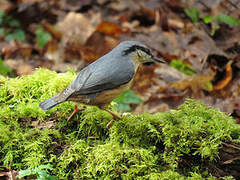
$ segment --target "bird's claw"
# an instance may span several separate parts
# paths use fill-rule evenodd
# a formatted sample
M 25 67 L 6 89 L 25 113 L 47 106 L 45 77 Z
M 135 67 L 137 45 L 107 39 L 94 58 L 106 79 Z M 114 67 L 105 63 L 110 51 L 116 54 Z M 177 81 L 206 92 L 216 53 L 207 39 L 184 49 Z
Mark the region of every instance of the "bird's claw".
M 73 113 L 71 114 L 67 120 L 67 121 L 72 120 L 72 119 L 76 114 L 78 111 L 81 111 L 85 109 L 87 107 L 83 106 L 79 108 L 78 109 L 77 105 L 75 105 Z
M 107 124 L 107 128 L 110 128 L 111 124 L 112 126 L 113 121 L 121 118 L 121 117 L 107 109 L 103 108 L 103 110 L 104 110 L 113 116 L 113 120 L 112 120 Z

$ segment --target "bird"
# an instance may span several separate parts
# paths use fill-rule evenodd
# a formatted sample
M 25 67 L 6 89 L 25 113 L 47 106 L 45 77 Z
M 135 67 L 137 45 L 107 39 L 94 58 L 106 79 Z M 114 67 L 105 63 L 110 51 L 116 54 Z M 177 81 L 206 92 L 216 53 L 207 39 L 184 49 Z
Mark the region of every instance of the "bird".
M 117 97 L 124 91 L 130 88 L 132 82 L 140 64 L 151 62 L 165 63 L 165 61 L 154 56 L 152 54 L 149 48 L 142 43 L 137 41 L 123 41 L 108 53 L 98 59 L 81 70 L 75 79 L 70 83 L 68 87 L 56 95 L 38 104 L 40 108 L 45 111 L 49 110 L 57 105 L 66 101 L 71 101 L 88 105 L 96 106 L 110 113 L 113 117 L 114 120 L 120 118 L 116 114 L 105 108 L 112 101 Z M 75 106 L 75 111 L 77 111 L 77 106 Z M 71 118 L 74 113 L 70 116 Z

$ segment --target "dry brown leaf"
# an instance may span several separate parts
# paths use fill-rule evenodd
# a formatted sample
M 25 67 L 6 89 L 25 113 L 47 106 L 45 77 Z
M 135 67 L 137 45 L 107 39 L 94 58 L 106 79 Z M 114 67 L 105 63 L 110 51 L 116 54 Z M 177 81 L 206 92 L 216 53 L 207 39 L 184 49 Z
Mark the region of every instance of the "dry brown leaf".
M 189 97 L 190 94 L 188 90 L 186 90 L 182 92 L 178 92 L 174 91 L 171 89 L 164 89 L 167 91 L 163 93 L 157 93 L 159 92 L 152 93 L 148 100 L 147 99 L 146 104 L 148 104 L 148 110 L 152 112 L 157 112 L 158 109 L 159 110 L 164 108 L 167 109 L 167 108 L 170 109 L 175 108 L 181 104 L 182 104 L 185 98 L 188 97 Z M 163 104 L 164 106 L 161 105 Z
M 34 49 L 33 47 L 27 44 L 16 42 L 18 41 L 12 41 L 9 43 L 4 43 L 3 45 L 0 53 L 3 55 L 4 55 L 5 59 L 12 58 L 20 58 L 29 59 L 32 54 L 32 50 Z
M 58 23 L 59 31 L 62 32 L 63 36 L 63 41 L 67 41 L 71 38 L 75 39 L 77 38 L 80 44 L 81 42 L 82 46 L 92 34 L 95 30 L 95 27 L 90 23 L 89 19 L 82 14 L 73 12 L 70 12 L 65 18 L 62 22 Z
M 140 5 L 140 9 L 139 10 L 134 12 L 132 16 L 132 19 L 136 19 L 141 22 L 139 23 L 142 25 L 148 25 L 146 26 L 153 25 L 155 22 L 155 14 L 154 10 L 144 7 L 141 3 Z
M 34 67 L 28 63 L 26 62 L 22 59 L 8 59 L 4 61 L 4 65 L 5 64 L 11 68 L 12 70 L 16 71 L 17 75 L 25 75 L 32 74 L 34 69 Z
M 230 16 L 233 11 L 234 13 L 234 10 L 239 10 L 240 6 L 240 1 L 236 0 L 220 0 L 214 1 L 198 0 L 200 1 L 194 0 L 196 5 L 199 9 L 199 11 L 204 13 L 204 15 L 210 15 L 214 16 L 219 14 L 220 13 L 230 14 Z M 206 11 L 207 10 L 209 11 Z M 209 14 L 206 14 L 207 13 Z
M 133 89 L 137 91 L 138 92 L 144 93 L 148 91 L 148 90 L 153 84 L 154 83 L 152 79 L 155 77 L 154 71 L 156 67 L 157 66 L 151 65 L 153 66 L 141 66 L 139 67 L 137 72 L 134 78 L 134 81 L 132 85 Z
M 62 33 L 58 30 L 52 25 L 46 22 L 46 20 L 43 20 L 42 25 L 44 29 L 50 33 L 53 37 L 59 41 L 60 41 L 62 37 Z
M 14 180 L 18 179 L 17 176 L 19 173 L 17 171 L 9 169 L 9 168 L 2 166 L 0 166 L 0 179 L 5 180 Z
M 0 0 L 0 11 L 2 11 L 6 12 L 15 7 L 14 6 L 14 5 L 7 0 Z
M 137 5 L 135 1 L 131 0 L 115 0 L 114 2 L 113 0 L 109 6 L 111 8 L 117 11 L 123 11 L 127 9 L 136 10 L 137 10 L 141 7 Z
M 50 129 L 54 127 L 55 127 L 56 123 L 52 122 L 54 121 L 49 121 L 43 122 L 38 120 L 36 121 L 32 121 L 31 124 L 34 128 L 42 129 L 45 128 Z
M 189 76 L 180 71 L 175 68 L 172 67 L 168 65 L 163 64 L 158 68 L 156 68 L 155 72 L 158 77 L 162 77 L 160 78 L 163 79 L 166 83 L 179 81 L 182 80 L 189 78 L 187 77 Z
M 29 59 L 32 54 L 32 49 L 29 45 L 28 47 L 22 47 L 18 50 L 20 50 L 20 52 L 24 58 Z
M 89 63 L 90 63 L 98 59 L 99 57 L 95 52 L 93 48 L 91 47 L 83 47 L 82 50 L 82 58 L 85 60 Z
M 205 74 L 199 74 L 192 76 L 190 76 L 186 79 L 171 83 L 169 83 L 169 87 L 180 90 L 182 91 L 188 89 L 186 88 L 191 88 L 193 92 L 193 93 L 197 95 L 197 93 L 201 90 L 211 91 L 212 90 L 211 87 L 208 86 L 208 83 L 212 81 L 215 76 L 216 73 L 212 71 Z
M 184 23 L 178 19 L 168 19 L 168 25 L 173 28 L 177 28 L 182 29 L 184 28 Z
M 49 30 L 57 39 L 61 39 L 60 43 L 56 42 L 51 43 L 46 52 L 44 57 L 47 57 L 54 62 L 54 66 L 51 68 L 54 70 L 61 71 L 59 72 L 65 71 L 67 67 L 69 67 L 76 71 L 80 69 L 85 65 L 83 61 L 78 60 L 82 58 L 82 54 L 83 47 L 87 41 L 90 36 L 92 35 L 95 30 L 95 26 L 91 22 L 89 18 L 84 15 L 80 13 L 71 12 L 66 15 L 63 21 L 60 22 L 56 25 L 59 27 L 57 32 L 51 25 L 45 24 L 45 28 Z
M 240 156 L 238 157 L 236 157 L 231 159 L 224 162 L 222 163 L 225 164 L 230 164 L 234 162 L 232 161 L 240 160 Z
M 109 35 L 113 35 L 114 37 L 118 37 L 120 33 L 121 35 L 123 32 L 122 28 L 116 24 L 111 22 L 105 21 L 104 21 L 98 25 L 96 29 L 99 32 Z
M 83 56 L 84 56 L 88 59 L 84 59 L 90 62 L 94 59 L 98 59 L 99 58 L 104 55 L 110 51 L 120 43 L 121 42 L 117 39 L 111 36 L 104 35 L 104 34 L 97 31 L 95 31 L 92 35 L 87 41 L 83 50 Z M 91 59 L 92 57 L 93 59 Z
M 18 0 L 18 3 L 26 3 L 31 4 L 44 1 L 45 0 Z
M 213 90 L 218 90 L 222 89 L 227 86 L 232 79 L 232 68 L 231 66 L 233 62 L 231 59 L 227 64 L 225 68 L 226 71 L 225 76 L 223 79 L 213 86 Z
M 24 64 L 20 64 L 17 69 L 17 74 L 20 75 L 27 75 L 32 74 L 34 69 L 32 65 L 25 63 Z
M 83 6 L 90 6 L 92 4 L 92 0 L 62 0 L 58 2 L 62 3 L 61 4 L 63 9 L 66 10 L 71 11 L 75 11 L 75 12 L 80 10 Z

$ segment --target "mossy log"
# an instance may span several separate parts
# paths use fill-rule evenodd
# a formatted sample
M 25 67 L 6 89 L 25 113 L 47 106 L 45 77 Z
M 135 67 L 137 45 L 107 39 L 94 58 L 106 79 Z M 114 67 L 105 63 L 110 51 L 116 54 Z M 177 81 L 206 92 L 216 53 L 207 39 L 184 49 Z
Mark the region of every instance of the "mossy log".
M 176 110 L 172 110 L 168 112 L 153 114 L 146 113 L 139 115 L 133 115 L 129 113 L 113 123 L 110 129 L 106 128 L 107 123 L 112 119 L 111 115 L 95 107 L 88 106 L 85 110 L 78 113 L 71 121 L 67 122 L 67 118 L 71 113 L 75 104 L 71 102 L 64 102 L 46 113 L 37 106 L 40 102 L 54 95 L 67 86 L 76 75 L 73 71 L 60 74 L 49 70 L 39 69 L 32 75 L 16 78 L 8 78 L 0 76 L 0 164 L 17 171 L 37 167 L 42 164 L 51 164 L 54 168 L 50 173 L 58 178 L 67 179 L 215 179 L 219 178 L 230 179 L 240 179 L 240 128 L 229 115 L 207 106 L 198 101 L 189 99 Z

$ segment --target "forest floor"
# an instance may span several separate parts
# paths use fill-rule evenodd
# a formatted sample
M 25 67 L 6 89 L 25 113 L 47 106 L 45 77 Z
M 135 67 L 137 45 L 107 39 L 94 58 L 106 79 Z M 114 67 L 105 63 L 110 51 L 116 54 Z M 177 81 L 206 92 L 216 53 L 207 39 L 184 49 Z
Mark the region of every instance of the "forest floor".
M 173 0 L 158 1 L 154 0 L 118 0 L 114 1 L 106 0 L 84 0 L 80 1 L 52 0 L 47 1 L 39 0 L 14 1 L 0 0 L 0 75 L 0 108 L 0 129 L 6 134 L 0 135 L 0 166 L 0 177 L 9 178 L 24 169 L 33 169 L 43 165 L 47 172 L 59 178 L 118 178 L 143 177 L 147 179 L 156 177 L 183 178 L 198 177 L 207 178 L 231 176 L 239 180 L 240 150 L 237 130 L 239 125 L 232 126 L 232 118 L 238 125 L 240 121 L 240 35 L 240 3 L 236 0 L 221 0 L 217 1 Z M 152 64 L 142 65 L 139 69 L 130 91 L 128 91 L 115 101 L 119 106 L 110 105 L 115 112 L 127 111 L 135 115 L 123 117 L 123 121 L 114 124 L 111 131 L 105 130 L 105 124 L 112 118 L 95 107 L 88 107 L 83 113 L 79 113 L 70 124 L 65 120 L 74 106 L 70 103 L 66 103 L 47 113 L 41 111 L 38 107 L 39 102 L 58 92 L 70 82 L 82 68 L 104 55 L 124 40 L 137 40 L 149 47 L 154 55 L 165 60 L 167 64 Z M 184 139 L 181 143 L 179 136 L 168 138 L 173 132 L 167 132 L 169 124 L 175 129 L 176 124 L 170 120 L 174 117 L 179 124 L 186 124 L 181 108 L 177 110 L 179 116 L 173 113 L 176 108 L 185 102 L 187 98 L 193 98 L 228 115 L 227 117 L 216 110 L 216 114 L 220 113 L 219 120 L 224 124 L 214 128 L 213 132 L 207 127 L 212 127 L 209 119 L 217 119 L 200 113 L 199 118 L 192 118 L 198 122 L 207 117 L 207 121 L 197 124 L 199 128 L 185 134 L 178 128 L 175 132 Z M 96 156 L 103 153 L 106 165 L 98 164 L 101 158 Z M 219 136 L 218 141 L 213 138 L 221 128 L 226 128 Z M 196 138 L 200 136 L 206 144 L 202 145 L 197 139 L 190 139 L 191 135 Z M 146 133 L 148 138 L 152 137 L 154 141 L 148 142 L 140 133 Z M 130 128 L 136 128 L 136 135 L 130 133 Z M 117 159 L 115 164 L 108 163 L 113 157 Z M 110 167 L 114 167 L 108 174 L 104 171 Z M 192 128 L 197 125 L 191 122 L 188 128 Z M 118 163 L 125 163 L 126 167 L 120 167 Z M 50 82 L 49 77 L 55 78 L 55 82 Z M 118 132 L 123 139 L 116 139 Z M 73 156 L 79 152 L 83 155 L 78 157 Z M 52 163 L 54 170 L 46 165 Z M 145 111 L 154 115 L 143 115 Z M 220 116 L 224 116 L 225 121 L 221 120 Z M 136 138 L 138 134 L 143 140 Z M 185 140 L 189 144 L 184 147 Z M 92 115 L 96 110 L 97 116 Z M 226 124 L 225 119 L 231 122 Z M 195 148 L 202 149 L 196 152 Z M 167 119 L 164 124 L 163 117 Z M 156 116 L 160 119 L 157 123 Z M 168 141 L 173 141 L 171 146 Z M 174 145 L 179 144 L 179 149 Z M 32 157 L 23 152 L 28 152 Z M 131 142 L 136 139 L 136 143 Z M 149 147 L 144 146 L 149 143 Z

